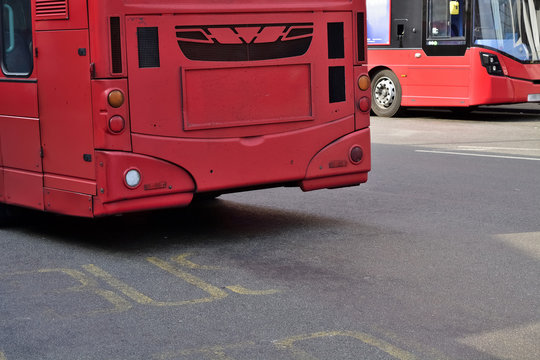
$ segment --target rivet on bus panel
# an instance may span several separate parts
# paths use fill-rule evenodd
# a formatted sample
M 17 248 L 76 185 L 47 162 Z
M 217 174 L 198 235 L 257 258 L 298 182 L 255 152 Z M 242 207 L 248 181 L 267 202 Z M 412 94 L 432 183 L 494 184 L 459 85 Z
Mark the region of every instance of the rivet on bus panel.
M 108 95 L 108 102 L 110 106 L 114 108 L 118 108 L 124 104 L 124 95 L 122 91 L 118 90 L 112 90 Z

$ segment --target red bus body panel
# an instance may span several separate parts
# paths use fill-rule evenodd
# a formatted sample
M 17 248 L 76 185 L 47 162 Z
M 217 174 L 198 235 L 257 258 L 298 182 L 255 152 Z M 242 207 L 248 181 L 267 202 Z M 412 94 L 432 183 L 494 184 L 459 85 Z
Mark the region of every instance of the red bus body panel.
M 461 57 L 429 57 L 420 49 L 376 49 L 369 49 L 369 70 L 383 67 L 392 70 L 397 76 L 402 87 L 402 106 L 420 106 L 453 107 L 492 104 L 518 103 L 527 102 L 529 94 L 540 94 L 540 66 L 536 64 L 523 64 L 493 51 L 477 48 L 471 48 Z M 480 52 L 496 53 L 506 73 L 506 76 L 490 76 L 480 62 Z M 420 54 L 419 58 L 414 55 Z
M 367 76 L 364 0 L 227 1 L 163 0 L 68 0 L 52 12 L 41 2 L 32 1 L 33 71 L 27 76 L 0 75 L 0 202 L 76 216 L 91 217 L 118 213 L 188 205 L 197 193 L 238 191 L 248 188 L 294 185 L 306 191 L 361 184 L 366 181 L 371 165 L 369 110 L 360 110 L 359 102 L 371 102 L 369 89 L 362 91 L 356 86 L 359 76 Z M 131 187 L 125 179 L 128 170 L 138 170 L 141 183 Z M 115 105 L 107 99 L 112 91 L 121 91 L 123 100 Z M 361 161 L 352 161 L 350 153 L 354 149 L 364 155 Z M 333 53 L 331 36 L 344 44 Z M 230 56 L 229 49 L 243 47 L 250 53 L 244 57 L 241 49 Z

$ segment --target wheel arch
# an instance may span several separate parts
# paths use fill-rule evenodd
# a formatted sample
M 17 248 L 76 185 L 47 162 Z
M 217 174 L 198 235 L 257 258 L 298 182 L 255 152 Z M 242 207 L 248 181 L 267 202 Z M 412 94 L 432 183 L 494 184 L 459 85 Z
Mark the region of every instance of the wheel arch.
M 392 69 L 386 66 L 380 65 L 374 67 L 368 71 L 368 74 L 371 80 L 378 72 L 384 71 L 382 70 L 387 70 L 391 71 L 395 73 Z

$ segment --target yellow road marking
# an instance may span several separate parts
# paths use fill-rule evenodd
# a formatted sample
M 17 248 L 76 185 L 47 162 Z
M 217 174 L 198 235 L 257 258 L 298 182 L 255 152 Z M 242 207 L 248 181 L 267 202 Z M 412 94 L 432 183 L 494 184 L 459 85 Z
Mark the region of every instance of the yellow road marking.
M 246 288 L 239 285 L 234 285 L 230 286 L 225 287 L 233 292 L 243 295 L 270 295 L 275 294 L 281 292 L 281 291 L 276 289 L 262 290 L 251 290 Z
M 97 282 L 80 271 L 66 268 L 53 268 L 51 269 L 41 269 L 33 271 L 25 271 L 6 274 L 0 274 L 0 277 L 37 274 L 52 273 L 58 273 L 66 275 L 74 279 L 80 283 L 79 285 L 53 291 L 60 294 L 71 292 L 83 292 L 92 293 L 101 297 L 113 305 L 113 307 L 105 310 L 97 310 L 79 314 L 71 314 L 74 315 L 87 315 L 99 313 L 112 313 L 125 311 L 131 308 L 131 304 L 127 301 L 110 290 L 100 289 Z M 62 315 L 56 314 L 58 316 L 62 317 Z
M 3 352 L 1 350 L 0 352 L 0 360 L 7 360 L 7 359 Z
M 229 350 L 242 349 L 248 348 L 256 344 L 253 342 L 246 342 L 244 343 L 232 344 L 220 346 L 214 346 L 206 347 L 199 349 L 192 349 L 175 352 L 171 352 L 158 355 L 153 357 L 159 360 L 166 360 L 176 358 L 180 356 L 186 356 L 198 354 L 202 354 L 205 358 L 209 358 L 211 360 L 235 360 L 226 355 L 225 351 Z
M 526 254 L 526 255 L 531 256 L 539 260 L 540 260 L 540 232 L 529 232 L 525 233 L 501 234 L 496 236 L 505 243 L 514 247 L 520 250 Z
M 147 260 L 158 267 L 172 274 L 190 284 L 195 286 L 211 295 L 210 301 L 223 298 L 229 296 L 226 292 L 206 282 L 201 279 L 186 272 L 180 270 L 172 266 L 167 262 L 155 257 L 148 257 Z M 197 301 L 200 302 L 205 302 L 203 301 Z
M 172 260 L 184 267 L 192 269 L 213 270 L 218 270 L 222 268 L 214 266 L 200 265 L 195 263 L 187 259 L 187 258 L 192 256 L 194 254 L 192 253 L 185 253 L 180 255 L 173 258 Z
M 403 338 L 398 334 L 381 327 L 377 326 L 372 326 L 371 328 L 378 333 L 384 335 L 385 338 L 390 340 L 395 343 L 399 343 L 406 346 L 411 349 L 415 349 L 415 352 L 420 353 L 427 359 L 446 360 L 453 360 L 445 355 L 435 348 L 419 343 L 408 338 Z
M 189 257 L 193 255 L 193 253 L 184 253 L 171 259 L 182 266 L 190 269 L 209 270 L 219 270 L 223 268 L 215 266 L 200 265 L 193 262 L 187 259 Z M 280 292 L 280 290 L 273 289 L 265 290 L 254 290 L 248 289 L 240 285 L 233 285 L 231 286 L 226 286 L 226 288 L 235 293 L 243 295 L 271 295 Z
M 148 258 L 147 260 L 151 263 L 192 285 L 210 294 L 210 296 L 191 300 L 173 301 L 157 301 L 142 293 L 122 281 L 117 279 L 102 269 L 92 264 L 82 266 L 88 272 L 101 279 L 131 299 L 140 304 L 156 306 L 177 306 L 209 302 L 217 300 L 229 296 L 226 292 L 192 275 L 173 267 L 168 263 L 157 258 Z
M 540 321 L 539 323 L 531 324 L 516 328 L 509 328 L 470 336 L 460 340 L 459 342 L 472 347 L 480 351 L 491 355 L 497 358 L 512 360 L 536 360 L 540 359 Z
M 366 333 L 349 331 L 332 331 L 328 332 L 319 332 L 311 334 L 295 336 L 282 340 L 276 341 L 275 344 L 278 348 L 287 349 L 299 360 L 318 360 L 307 352 L 296 347 L 295 343 L 306 340 L 339 336 L 354 338 L 368 345 L 373 346 L 395 358 L 401 360 L 414 360 L 417 358 L 407 351 L 400 349 L 382 340 L 376 338 Z

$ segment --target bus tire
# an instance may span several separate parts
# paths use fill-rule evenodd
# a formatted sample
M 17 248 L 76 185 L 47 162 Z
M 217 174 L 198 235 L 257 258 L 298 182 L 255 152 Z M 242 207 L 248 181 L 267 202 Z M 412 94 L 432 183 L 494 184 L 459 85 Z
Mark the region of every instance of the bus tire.
M 391 117 L 397 114 L 401 107 L 402 89 L 397 76 L 390 70 L 381 70 L 374 75 L 372 79 L 372 87 L 371 91 L 372 99 L 372 110 L 377 116 L 386 117 Z

